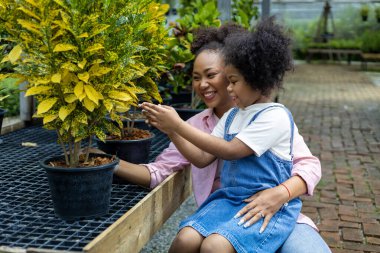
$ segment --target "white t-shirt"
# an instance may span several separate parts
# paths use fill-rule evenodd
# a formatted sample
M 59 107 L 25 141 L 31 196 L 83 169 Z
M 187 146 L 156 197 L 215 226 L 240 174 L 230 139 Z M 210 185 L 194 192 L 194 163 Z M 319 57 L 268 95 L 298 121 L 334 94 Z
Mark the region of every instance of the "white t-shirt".
M 283 107 L 283 105 L 276 103 L 257 103 L 243 109 L 239 109 L 233 120 L 228 133 L 239 133 L 235 136 L 249 147 L 259 156 L 269 150 L 281 158 L 291 161 L 290 150 L 291 126 L 289 117 L 286 110 L 278 106 L 270 108 L 264 111 L 249 125 L 248 124 L 254 115 L 261 110 L 272 105 L 278 105 Z M 213 130 L 212 135 L 223 138 L 226 121 L 227 117 L 232 109 L 225 113 Z M 294 127 L 294 132 L 298 131 L 295 125 Z

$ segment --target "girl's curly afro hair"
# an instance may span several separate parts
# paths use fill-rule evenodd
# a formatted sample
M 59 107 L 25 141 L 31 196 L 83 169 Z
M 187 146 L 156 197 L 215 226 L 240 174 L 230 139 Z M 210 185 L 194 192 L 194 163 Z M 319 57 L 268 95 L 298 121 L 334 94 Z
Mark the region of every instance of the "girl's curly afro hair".
M 236 33 L 247 32 L 247 30 L 241 26 L 237 24 L 233 23 L 228 23 L 218 28 L 214 27 L 201 27 L 194 31 L 194 39 L 191 45 L 191 52 L 196 56 L 200 54 L 203 50 L 221 51 L 223 48 L 225 39 L 230 35 Z
M 291 43 L 291 39 L 285 34 L 283 27 L 274 22 L 274 17 L 270 17 L 258 23 L 255 30 L 251 32 L 232 34 L 226 38 L 223 52 L 225 60 L 225 64 L 234 66 L 243 76 L 246 82 L 254 88 L 260 90 L 263 95 L 269 95 L 274 88 L 281 88 L 283 79 L 285 72 L 293 69 L 293 61 L 290 47 Z

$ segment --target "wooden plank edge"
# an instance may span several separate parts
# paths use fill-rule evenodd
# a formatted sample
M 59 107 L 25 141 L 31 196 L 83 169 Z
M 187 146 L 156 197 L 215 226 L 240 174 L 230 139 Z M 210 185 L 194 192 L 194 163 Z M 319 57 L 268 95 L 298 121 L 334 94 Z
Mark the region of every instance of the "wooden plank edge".
M 84 252 L 93 253 L 102 253 L 106 252 L 113 253 L 135 253 L 140 251 L 143 247 L 160 228 L 163 224 L 191 193 L 191 185 L 190 166 L 186 169 L 175 173 L 171 175 L 164 181 L 160 185 L 155 188 L 137 204 L 127 212 L 114 223 L 88 244 L 83 249 Z

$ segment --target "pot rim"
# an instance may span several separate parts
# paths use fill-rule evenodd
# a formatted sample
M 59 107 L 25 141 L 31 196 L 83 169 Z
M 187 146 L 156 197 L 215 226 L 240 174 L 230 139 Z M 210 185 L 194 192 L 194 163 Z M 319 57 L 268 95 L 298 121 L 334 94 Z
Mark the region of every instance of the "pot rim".
M 51 161 L 57 160 L 64 159 L 64 155 L 57 155 L 55 156 L 51 156 L 43 159 L 39 161 L 40 166 L 47 170 L 48 171 L 71 172 L 87 172 L 100 170 L 105 169 L 108 167 L 113 169 L 119 162 L 120 160 L 118 157 L 114 156 L 115 160 L 110 163 L 97 166 L 83 167 L 68 168 L 66 167 L 54 167 L 47 164 Z M 111 157 L 114 155 L 104 154 L 100 154 L 90 153 L 90 156 Z

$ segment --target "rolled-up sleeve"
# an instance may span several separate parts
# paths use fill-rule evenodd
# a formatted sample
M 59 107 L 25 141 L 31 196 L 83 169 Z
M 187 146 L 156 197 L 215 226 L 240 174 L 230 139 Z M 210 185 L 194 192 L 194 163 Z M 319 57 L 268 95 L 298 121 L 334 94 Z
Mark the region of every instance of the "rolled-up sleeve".
M 183 169 L 190 164 L 182 155 L 176 148 L 174 144 L 170 143 L 168 148 L 165 149 L 160 155 L 156 157 L 155 162 L 147 164 L 142 164 L 147 167 L 150 173 L 151 178 L 150 185 L 151 189 L 155 187 L 163 181 L 170 175 L 176 171 Z
M 298 134 L 298 131 L 295 131 L 294 139 L 293 154 L 293 163 L 292 176 L 300 176 L 304 180 L 307 185 L 307 195 L 312 195 L 315 188 L 321 178 L 321 164 L 318 158 L 312 155 L 304 140 L 302 136 Z

